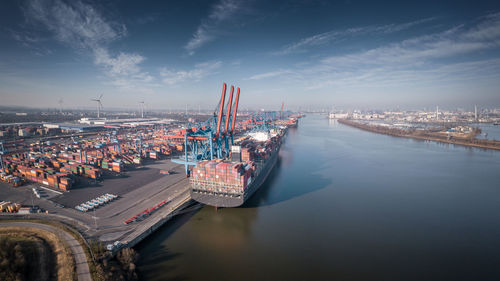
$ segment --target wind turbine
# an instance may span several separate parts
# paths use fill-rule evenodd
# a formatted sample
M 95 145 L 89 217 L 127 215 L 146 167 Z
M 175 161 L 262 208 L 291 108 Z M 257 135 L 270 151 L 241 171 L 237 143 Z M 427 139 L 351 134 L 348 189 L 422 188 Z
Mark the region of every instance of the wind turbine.
M 100 98 L 92 99 L 91 100 L 96 102 L 97 104 L 97 118 L 100 118 L 100 110 L 102 107 L 101 99 L 103 95 L 102 93 L 99 97 Z
M 140 101 L 139 103 L 141 106 L 141 118 L 144 118 L 144 100 Z
M 60 98 L 58 102 L 60 107 L 60 113 L 62 113 L 63 105 L 63 98 Z

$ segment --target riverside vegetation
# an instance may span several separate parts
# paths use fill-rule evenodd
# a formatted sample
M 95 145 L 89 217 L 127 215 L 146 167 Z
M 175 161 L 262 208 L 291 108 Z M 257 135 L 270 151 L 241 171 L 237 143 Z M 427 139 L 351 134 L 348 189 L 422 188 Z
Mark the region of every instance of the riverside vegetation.
M 74 260 L 68 247 L 55 234 L 37 229 L 31 228 L 9 227 L 0 228 L 0 280 L 4 281 L 43 280 L 76 280 L 76 273 Z
M 0 227 L 0 281 L 14 281 L 35 280 L 39 281 L 50 280 L 77 280 L 75 263 L 70 249 L 53 233 L 34 228 L 14 227 Z M 83 247 L 87 257 L 89 267 L 94 281 L 115 281 L 119 280 L 128 281 L 138 280 L 135 264 L 139 256 L 132 248 L 125 248 L 113 256 L 107 251 L 102 243 L 90 240 L 90 244 L 86 244 L 82 237 L 78 235 L 76 230 L 61 222 L 38 220 L 28 220 L 28 221 L 46 224 L 56 227 L 71 234 Z
M 94 278 L 98 281 L 114 281 L 118 280 L 131 281 L 138 280 L 135 263 L 138 261 L 139 256 L 135 250 L 131 248 L 124 248 L 117 253 L 114 257 L 107 251 L 102 243 L 93 241 L 90 246 L 95 256 L 96 260 Z

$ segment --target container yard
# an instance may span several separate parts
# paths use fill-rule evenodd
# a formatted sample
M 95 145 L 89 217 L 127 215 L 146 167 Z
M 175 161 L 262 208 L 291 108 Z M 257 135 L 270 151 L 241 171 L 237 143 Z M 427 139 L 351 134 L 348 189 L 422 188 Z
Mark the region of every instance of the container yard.
M 68 191 L 57 190 L 46 187 L 42 188 L 38 183 L 29 182 L 19 187 L 14 188 L 6 182 L 0 182 L 0 201 L 9 202 L 9 205 L 24 206 L 30 207 L 34 206 L 44 210 L 44 214 L 29 214 L 37 218 L 41 218 L 62 220 L 72 224 L 81 231 L 84 236 L 107 243 L 121 240 L 123 245 L 128 245 L 128 241 L 138 242 L 137 237 L 160 221 L 165 222 L 164 218 L 172 216 L 173 211 L 178 211 L 179 206 L 189 203 L 191 199 L 189 195 L 189 183 L 183 171 L 183 165 L 172 163 L 167 159 L 146 163 L 140 168 L 125 171 L 119 176 L 105 178 L 96 185 L 79 186 Z M 150 211 L 140 219 L 128 225 L 123 222 L 146 210 Z M 168 175 L 159 174 L 161 170 L 173 171 Z M 1 213 L 7 216 L 8 207 Z M 157 205 L 164 201 L 163 205 Z
M 65 130 L 61 135 L 12 139 L 0 142 L 1 170 L 0 199 L 6 202 L 4 209 L 14 213 L 23 208 L 19 215 L 49 218 L 68 222 L 81 231 L 84 236 L 112 245 L 133 246 L 186 207 L 199 206 L 196 202 L 222 207 L 234 207 L 242 205 L 260 186 L 265 180 L 277 161 L 279 149 L 289 127 L 297 126 L 297 118 L 282 112 L 261 112 L 250 115 L 236 123 L 240 90 L 232 86 L 226 102 L 226 84 L 223 84 L 223 93 L 214 114 L 205 121 L 159 123 L 143 122 L 111 122 L 100 124 L 101 119 L 81 119 L 91 125 L 65 124 L 57 128 Z M 24 208 L 41 210 L 44 214 L 32 214 Z M 225 198 L 222 205 L 219 201 L 221 195 Z M 46 128 L 58 127 L 44 124 Z
M 173 163 L 169 160 L 184 151 L 184 143 L 180 139 L 166 137 L 182 135 L 182 130 L 177 123 L 169 124 L 153 124 L 145 123 L 138 126 L 120 126 L 116 123 L 108 127 L 104 127 L 90 133 L 69 133 L 48 138 L 23 138 L 0 142 L 1 171 L 0 194 L 0 201 L 10 202 L 2 211 L 15 212 L 25 206 L 30 208 L 34 206 L 49 213 L 42 217 L 67 220 L 81 231 L 87 237 L 105 242 L 124 240 L 122 244 L 127 245 L 127 238 L 138 242 L 136 236 L 141 235 L 142 226 L 151 227 L 169 215 L 184 203 L 189 202 L 188 181 L 181 165 Z M 123 222 L 146 209 L 150 212 L 138 223 L 128 226 Z M 21 215 L 41 216 L 22 211 Z
M 141 165 L 144 161 L 161 159 L 169 156 L 174 153 L 182 151 L 183 147 L 177 140 L 164 139 L 165 135 L 177 134 L 176 130 L 146 128 L 126 129 L 100 132 L 96 136 L 45 141 L 27 142 L 23 140 L 1 143 L 2 159 L 1 180 L 17 187 L 25 183 L 37 183 L 58 190 L 66 191 L 100 181 L 109 176 L 118 175 L 128 169 L 133 169 Z

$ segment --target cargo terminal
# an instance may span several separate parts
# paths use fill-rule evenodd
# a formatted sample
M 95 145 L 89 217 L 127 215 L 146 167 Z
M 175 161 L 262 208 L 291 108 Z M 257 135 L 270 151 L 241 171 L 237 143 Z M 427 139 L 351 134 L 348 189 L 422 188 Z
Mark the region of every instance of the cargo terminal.
M 57 130 L 57 133 L 43 136 L 5 140 L 0 143 L 1 171 L 0 193 L 6 209 L 14 213 L 22 208 L 24 214 L 30 212 L 29 216 L 63 220 L 79 229 L 84 236 L 114 245 L 117 240 L 121 246 L 133 246 L 175 215 L 198 207 L 190 192 L 195 181 L 201 179 L 198 163 L 203 167 L 212 161 L 241 161 L 241 165 L 224 164 L 228 168 L 239 167 L 237 178 L 246 184 L 250 182 L 255 170 L 248 170 L 246 166 L 252 168 L 255 155 L 262 158 L 267 157 L 271 143 L 260 148 L 245 144 L 239 151 L 231 147 L 234 142 L 243 144 L 247 142 L 250 134 L 276 127 L 284 128 L 296 126 L 298 117 L 282 111 L 270 112 L 260 112 L 236 122 L 239 93 L 239 87 L 233 100 L 235 87 L 231 87 L 229 99 L 226 105 L 226 84 L 223 84 L 223 93 L 214 114 L 205 122 L 196 123 L 154 118 L 108 120 L 103 118 L 82 118 L 78 123 L 44 123 L 42 127 L 49 130 Z

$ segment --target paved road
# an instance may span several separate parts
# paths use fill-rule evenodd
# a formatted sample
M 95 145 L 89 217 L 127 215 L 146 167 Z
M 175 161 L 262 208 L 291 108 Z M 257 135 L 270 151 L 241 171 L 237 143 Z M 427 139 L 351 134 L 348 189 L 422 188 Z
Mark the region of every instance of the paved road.
M 85 253 L 82 247 L 79 243 L 73 236 L 66 232 L 58 228 L 48 225 L 38 223 L 26 222 L 1 222 L 0 226 L 29 227 L 36 228 L 44 230 L 51 232 L 55 234 L 61 238 L 67 243 L 71 250 L 73 254 L 76 266 L 77 276 L 79 281 L 92 281 L 92 279 L 86 257 Z

